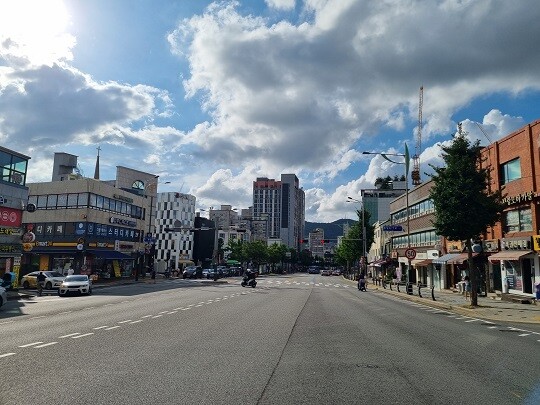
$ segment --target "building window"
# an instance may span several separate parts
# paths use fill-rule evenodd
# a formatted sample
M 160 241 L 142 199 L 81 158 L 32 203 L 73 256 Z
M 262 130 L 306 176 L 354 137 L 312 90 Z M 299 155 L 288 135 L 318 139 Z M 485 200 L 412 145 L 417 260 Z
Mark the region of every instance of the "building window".
M 520 159 L 518 158 L 505 163 L 501 166 L 502 174 L 502 179 L 504 185 L 514 180 L 522 178 L 521 177 Z
M 525 232 L 532 231 L 532 213 L 530 208 L 526 208 L 505 212 L 505 233 L 520 232 Z

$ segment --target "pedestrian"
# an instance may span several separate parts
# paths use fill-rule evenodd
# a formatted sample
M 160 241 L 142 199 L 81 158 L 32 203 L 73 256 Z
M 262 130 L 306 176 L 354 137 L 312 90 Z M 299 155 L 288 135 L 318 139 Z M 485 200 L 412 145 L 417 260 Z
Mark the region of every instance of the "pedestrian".
M 152 268 L 151 271 L 151 277 L 152 283 L 156 283 L 156 272 L 154 268 Z
M 464 290 L 465 299 L 468 300 L 470 299 L 471 291 L 471 285 L 469 276 L 465 276 L 463 280 L 463 284 Z
M 67 270 L 67 273 L 68 277 L 69 275 L 73 275 L 74 273 L 74 269 L 72 267 L 68 267 L 70 268 Z

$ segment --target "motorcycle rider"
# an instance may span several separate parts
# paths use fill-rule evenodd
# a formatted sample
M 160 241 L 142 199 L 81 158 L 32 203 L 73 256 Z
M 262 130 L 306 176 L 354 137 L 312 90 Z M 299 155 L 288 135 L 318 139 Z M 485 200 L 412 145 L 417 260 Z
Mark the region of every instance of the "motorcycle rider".
M 358 289 L 362 291 L 366 291 L 366 282 L 365 277 L 363 273 L 361 273 L 359 277 L 358 284 Z
M 243 281 L 247 284 L 249 284 L 251 280 L 255 280 L 257 273 L 252 270 L 248 268 L 244 274 Z

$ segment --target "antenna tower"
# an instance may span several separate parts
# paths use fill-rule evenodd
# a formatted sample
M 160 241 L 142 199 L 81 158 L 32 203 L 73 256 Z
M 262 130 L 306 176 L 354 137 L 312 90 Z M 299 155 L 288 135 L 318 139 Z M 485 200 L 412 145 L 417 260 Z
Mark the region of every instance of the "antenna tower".
M 412 184 L 417 185 L 421 184 L 420 173 L 420 165 L 419 156 L 421 152 L 421 147 L 422 125 L 423 93 L 423 86 L 421 86 L 419 93 L 419 102 L 418 121 L 418 125 L 416 141 L 415 148 L 415 154 L 413 157 L 413 167 L 411 172 Z

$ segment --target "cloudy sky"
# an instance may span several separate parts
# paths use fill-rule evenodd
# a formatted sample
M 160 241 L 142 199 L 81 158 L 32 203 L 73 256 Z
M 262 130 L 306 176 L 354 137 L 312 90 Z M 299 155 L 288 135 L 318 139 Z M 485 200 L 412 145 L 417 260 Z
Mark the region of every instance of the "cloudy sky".
M 252 202 L 252 183 L 256 177 L 280 178 L 281 173 L 296 173 L 306 193 L 306 220 L 327 222 L 340 218 L 354 218 L 354 205 L 346 203 L 347 196 L 358 197 L 361 189 L 372 188 L 377 177 L 404 173 L 403 165 L 391 165 L 379 156 L 362 155 L 362 151 L 403 153 L 406 143 L 413 154 L 419 151 L 422 179 L 428 180 L 429 164 L 441 165 L 440 145 L 451 140 L 459 121 L 472 138 L 486 144 L 540 118 L 540 53 L 538 49 L 540 9 L 536 0 L 379 0 L 256 0 L 234 1 L 176 0 L 1 0 L 0 5 L 0 145 L 31 156 L 28 182 L 51 181 L 53 152 L 77 154 L 83 175 L 92 178 L 98 145 L 101 149 L 101 179 L 114 179 L 117 164 L 160 175 L 160 191 L 181 191 L 196 195 L 199 209 L 226 204 L 246 209 Z M 422 140 L 417 149 L 419 86 L 424 86 Z

